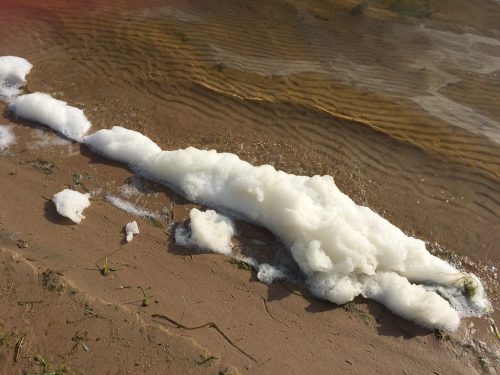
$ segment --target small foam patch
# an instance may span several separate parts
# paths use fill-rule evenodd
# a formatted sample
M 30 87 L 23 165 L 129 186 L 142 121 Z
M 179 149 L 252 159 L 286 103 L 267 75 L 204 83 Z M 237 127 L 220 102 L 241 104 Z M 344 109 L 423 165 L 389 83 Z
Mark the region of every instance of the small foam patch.
M 135 234 L 139 234 L 140 233 L 139 230 L 138 225 L 136 221 L 131 221 L 133 222 L 128 223 L 125 228 L 126 236 L 126 240 L 127 242 L 131 242 Z
M 17 141 L 13 131 L 12 130 L 13 126 L 4 125 L 0 125 L 0 150 L 2 150 L 6 149 Z
M 135 216 L 156 219 L 160 218 L 158 214 L 147 209 L 142 208 L 138 207 L 130 202 L 114 195 L 108 194 L 106 196 L 106 200 L 116 207 L 130 214 Z
M 32 64 L 23 58 L 14 56 L 0 56 L 0 96 L 4 101 L 9 102 L 20 93 L 20 88 L 26 84 L 26 77 L 32 68 Z
M 270 285 L 272 284 L 274 280 L 280 280 L 285 278 L 285 273 L 282 271 L 269 264 L 265 263 L 258 265 L 258 267 L 257 278 L 262 282 L 267 284 Z
M 179 245 L 186 246 L 195 246 L 210 251 L 227 255 L 231 255 L 231 237 L 235 234 L 234 226 L 231 220 L 227 217 L 219 214 L 213 210 L 201 211 L 195 208 L 190 211 L 190 216 L 191 222 L 189 231 L 181 227 L 177 228 L 175 233 L 176 241 Z
M 89 198 L 90 194 L 83 194 L 79 192 L 69 189 L 64 189 L 64 190 L 54 195 L 52 199 L 56 207 L 57 212 L 61 215 L 66 217 L 78 224 L 86 217 L 83 214 L 84 209 L 90 206 Z

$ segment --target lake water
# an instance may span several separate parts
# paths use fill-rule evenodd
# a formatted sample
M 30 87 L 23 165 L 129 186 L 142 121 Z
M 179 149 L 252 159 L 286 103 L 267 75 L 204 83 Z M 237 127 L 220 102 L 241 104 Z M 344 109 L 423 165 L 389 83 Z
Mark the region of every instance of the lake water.
M 47 92 L 83 109 L 96 129 L 120 125 L 146 133 L 166 150 L 191 146 L 235 153 L 254 164 L 268 163 L 293 174 L 331 174 L 340 188 L 360 204 L 367 205 L 408 233 L 428 241 L 430 248 L 446 257 L 455 256 L 496 286 L 492 270 L 500 262 L 500 22 L 500 3 L 493 1 L 366 1 L 361 5 L 354 1 L 245 1 L 241 0 L 145 1 L 88 1 L 84 2 L 17 0 L 0 0 L 0 54 L 26 57 L 34 66 L 28 85 L 29 90 Z

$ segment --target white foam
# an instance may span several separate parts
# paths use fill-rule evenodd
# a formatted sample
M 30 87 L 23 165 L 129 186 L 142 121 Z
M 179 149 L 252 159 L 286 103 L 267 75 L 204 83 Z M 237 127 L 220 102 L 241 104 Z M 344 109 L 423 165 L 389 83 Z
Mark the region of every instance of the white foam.
M 403 232 L 367 207 L 359 206 L 339 190 L 330 176 L 298 176 L 279 171 L 268 165 L 254 166 L 240 159 L 234 154 L 188 148 L 184 150 L 163 151 L 152 141 L 140 133 L 119 127 L 103 130 L 84 138 L 91 125 L 81 110 L 40 92 L 16 97 L 8 107 L 18 116 L 45 124 L 69 138 L 85 142 L 94 150 L 115 160 L 126 163 L 139 172 L 174 188 L 193 201 L 227 209 L 267 228 L 279 237 L 288 246 L 294 259 L 307 277 L 308 286 L 315 295 L 338 304 L 348 302 L 360 294 L 379 301 L 396 313 L 430 328 L 455 329 L 459 323 L 459 312 L 428 286 L 441 286 L 458 290 L 465 287 L 465 281 L 475 277 L 460 272 L 453 266 L 429 253 L 423 241 L 407 236 Z M 191 219 L 192 231 L 189 240 L 197 236 L 196 241 L 225 253 L 230 252 L 225 245 L 230 228 L 226 221 L 219 221 L 219 217 L 196 210 Z M 0 61 L 0 78 L 11 96 L 18 95 L 13 90 L 25 83 L 25 77 L 32 65 L 23 59 L 4 56 Z M 61 211 L 73 211 L 75 222 L 79 222 L 83 216 L 80 212 L 91 203 L 79 196 L 71 198 L 66 190 L 53 197 L 56 205 L 67 202 L 69 207 Z M 473 296 L 469 300 L 473 309 L 483 311 L 490 308 L 479 280 Z M 139 216 L 155 217 L 148 211 L 144 211 L 117 197 L 107 196 L 108 200 L 116 206 Z M 212 247 L 212 241 L 221 239 L 205 229 L 226 225 L 220 232 L 223 241 Z M 461 315 L 467 315 L 468 311 L 460 310 Z
M 102 153 L 106 156 L 114 160 L 125 163 L 132 166 L 143 163 L 147 159 L 153 155 L 161 151 L 160 147 L 147 137 L 138 132 L 117 126 L 114 126 L 111 130 L 105 129 L 96 132 L 90 135 L 85 138 L 85 143 L 98 153 Z
M 32 141 L 27 145 L 31 149 L 39 149 L 48 148 L 54 146 L 66 146 L 71 144 L 71 141 L 67 139 L 62 137 L 56 133 L 39 129 L 34 129 L 31 134 Z
M 260 281 L 269 285 L 271 285 L 274 280 L 280 280 L 285 278 L 285 273 L 271 265 L 266 263 L 263 263 L 258 266 L 257 277 Z
M 227 217 L 219 214 L 213 210 L 201 211 L 193 207 L 190 212 L 190 231 L 178 226 L 175 233 L 176 243 L 183 246 L 195 246 L 203 249 L 226 255 L 231 255 L 231 237 L 235 234 L 234 226 L 231 220 Z
M 34 66 L 25 59 L 20 57 L 12 56 L 0 56 L 0 81 L 5 83 L 9 85 L 26 85 L 26 76 Z
M 460 320 L 459 314 L 454 312 L 447 301 L 433 291 L 429 291 L 420 285 L 410 283 L 407 278 L 400 275 L 394 272 L 379 272 L 373 277 L 372 277 L 365 283 L 363 293 L 367 297 L 375 300 L 383 304 L 395 313 L 409 320 L 423 325 L 429 328 L 453 330 L 459 326 Z
M 135 234 L 139 234 L 140 233 L 139 230 L 138 225 L 136 221 L 131 221 L 133 222 L 128 223 L 125 228 L 126 237 L 126 241 L 129 242 L 131 242 Z
M 119 187 L 120 195 L 126 198 L 132 198 L 130 197 L 141 195 L 141 193 L 137 187 L 133 185 L 127 184 L 125 184 Z
M 86 217 L 83 214 L 84 209 L 90 206 L 90 202 L 89 200 L 90 194 L 83 194 L 79 192 L 72 190 L 68 189 L 64 189 L 64 190 L 54 195 L 52 199 L 56 207 L 57 212 L 61 215 L 67 217 L 74 222 L 78 224 Z
M 160 219 L 158 214 L 147 209 L 142 208 L 138 207 L 132 203 L 121 198 L 110 194 L 106 194 L 106 200 L 116 207 L 132 215 L 140 217 L 155 219 Z
M 32 65 L 26 59 L 14 56 L 0 56 L 0 97 L 5 101 L 9 102 L 20 93 L 20 88 L 26 84 L 26 76 L 32 68 Z
M 14 98 L 8 107 L 16 116 L 43 124 L 71 139 L 81 142 L 84 136 L 90 128 L 91 124 L 81 109 L 75 107 L 69 106 L 66 102 L 53 98 L 49 95 L 44 93 L 33 93 Z
M 399 229 L 367 207 L 357 205 L 339 190 L 330 176 L 298 176 L 279 171 L 268 165 L 253 166 L 233 154 L 189 148 L 182 150 L 157 152 L 158 147 L 131 130 L 102 130 L 90 136 L 97 140 L 112 139 L 112 148 L 105 142 L 93 142 L 93 147 L 101 154 L 126 162 L 141 173 L 174 187 L 190 200 L 230 210 L 271 230 L 288 246 L 295 260 L 307 277 L 310 289 L 316 296 L 340 304 L 351 301 L 359 294 L 379 301 L 396 313 L 427 327 L 453 330 L 458 327 L 459 313 L 442 297 L 418 284 L 427 284 L 457 287 L 457 281 L 465 276 L 453 266 L 429 253 L 423 241 L 407 236 Z M 132 152 L 127 148 L 132 144 L 138 147 Z M 120 134 L 120 138 L 113 138 L 113 133 Z M 477 300 L 486 301 L 482 294 Z M 474 303 L 479 310 L 482 303 Z M 122 145 L 120 139 L 126 140 Z
M 13 126 L 4 125 L 0 125 L 0 150 L 3 150 L 9 147 L 16 142 L 16 138 L 13 131 L 12 130 Z
M 193 244 L 190 237 L 190 231 L 189 229 L 185 227 L 180 225 L 175 228 L 174 236 L 175 238 L 175 243 L 180 246 L 189 247 L 191 247 Z

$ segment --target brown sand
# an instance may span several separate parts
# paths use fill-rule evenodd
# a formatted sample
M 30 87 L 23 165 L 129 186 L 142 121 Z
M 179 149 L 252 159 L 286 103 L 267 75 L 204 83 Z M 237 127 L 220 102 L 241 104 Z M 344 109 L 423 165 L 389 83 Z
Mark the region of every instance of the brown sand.
M 149 324 L 136 314 L 125 308 L 94 299 L 71 284 L 62 271 L 46 270 L 42 272 L 35 264 L 13 251 L 2 248 L 0 256 L 2 266 L 1 279 L 2 286 L 1 303 L 1 370 L 2 374 L 19 374 L 24 373 L 49 374 L 106 374 L 149 373 L 153 374 L 182 373 L 204 374 L 236 371 L 188 338 L 173 335 L 161 327 Z
M 356 1 L 263 2 L 257 6 L 251 2 L 176 1 L 165 6 L 161 1 L 67 3 L 2 0 L 0 53 L 27 57 L 35 66 L 29 77 L 29 90 L 48 92 L 84 109 L 95 129 L 120 124 L 142 131 L 168 150 L 191 145 L 233 152 L 254 163 L 268 163 L 295 174 L 329 174 L 356 202 L 368 205 L 408 233 L 428 241 L 430 249 L 477 273 L 486 283 L 498 320 L 498 282 L 490 267 L 499 265 L 500 220 L 499 147 L 489 136 L 455 124 L 471 109 L 493 121 L 500 121 L 497 102 L 500 92 L 500 74 L 474 72 L 475 67 L 442 61 L 434 48 L 438 36 L 453 44 L 453 32 L 466 32 L 498 40 L 499 7 L 486 0 L 473 8 L 468 1 L 440 2 L 430 18 L 400 17 L 382 1 L 371 1 L 360 17 L 349 14 Z M 99 373 L 167 373 L 237 371 L 244 373 L 435 373 L 478 373 L 498 370 L 498 342 L 485 319 L 465 319 L 457 332 L 443 340 L 395 316 L 376 303 L 360 299 L 344 308 L 317 301 L 295 285 L 276 283 L 269 287 L 256 281 L 255 273 L 240 269 L 219 255 L 193 253 L 174 245 L 171 230 L 172 218 L 156 222 L 138 218 L 141 233 L 131 244 L 123 245 L 122 227 L 133 218 L 98 198 L 86 212 L 87 219 L 77 226 L 59 218 L 48 198 L 68 185 L 76 189 L 99 189 L 119 195 L 117 188 L 129 180 L 133 173 L 75 144 L 36 146 L 37 139 L 54 139 L 50 132 L 36 133 L 35 125 L 15 121 L 18 143 L 10 148 L 12 154 L 0 156 L 0 231 L 5 262 L 13 267 L 10 284 L 20 295 L 3 294 L 1 336 L 14 333 L 3 348 L 7 374 L 36 369 L 35 355 L 41 355 L 55 367 L 65 362 L 73 372 Z M 237 246 L 243 252 L 259 250 L 258 257 L 267 258 L 287 253 L 270 233 L 240 222 Z M 154 210 L 175 207 L 174 223 L 183 222 L 191 205 L 165 188 L 148 183 L 151 193 L 130 198 Z M 420 99 L 427 95 L 459 103 L 457 118 L 448 118 Z M 43 286 L 43 272 L 54 269 L 71 290 L 47 291 Z M 85 319 L 78 327 L 65 321 L 84 318 L 86 302 L 110 319 Z M 485 65 L 495 66 L 498 47 L 482 41 Z M 166 316 L 190 328 L 214 322 L 221 332 L 209 327 L 188 331 L 154 314 Z M 150 330 L 169 351 L 168 359 L 143 333 Z M 87 330 L 89 352 L 72 340 L 77 330 L 82 338 Z M 160 17 L 149 18 L 142 9 L 161 6 Z M 25 345 L 14 364 L 16 342 L 24 336 Z M 100 273 L 108 254 L 108 266 L 116 270 L 105 276 Z M 446 34 L 420 34 L 421 25 Z M 453 47 L 459 59 L 473 52 Z M 152 302 L 143 308 L 141 286 Z M 28 248 L 18 248 L 17 240 L 27 241 Z M 259 247 L 251 242 L 252 237 L 263 240 Z M 16 302 L 40 300 L 44 303 L 22 304 Z M 56 329 L 46 329 L 53 318 Z M 102 342 L 92 342 L 103 331 Z M 114 326 L 127 334 L 115 335 Z
M 485 319 L 465 319 L 458 332 L 445 339 L 437 339 L 434 333 L 423 330 L 393 315 L 376 303 L 360 299 L 343 308 L 315 300 L 295 285 L 276 283 L 269 287 L 257 281 L 254 272 L 240 269 L 222 256 L 196 253 L 174 246 L 167 219 L 161 224 L 138 218 L 141 233 L 129 244 L 123 244 L 123 226 L 133 218 L 97 197 L 85 212 L 86 219 L 78 226 L 57 215 L 52 202 L 45 200 L 67 185 L 80 190 L 101 188 L 112 193 L 133 175 L 124 168 L 94 155 L 81 145 L 69 144 L 33 149 L 33 127 L 17 125 L 14 130 L 19 139 L 11 149 L 12 155 L 0 158 L 1 185 L 0 226 L 5 271 L 1 333 L 13 335 L 2 349 L 8 374 L 36 368 L 35 356 L 40 355 L 54 366 L 64 363 L 76 373 L 119 373 L 123 371 L 151 374 L 216 371 L 226 368 L 228 362 L 241 373 L 336 373 L 342 370 L 353 373 L 419 373 L 426 372 L 471 374 L 483 371 L 479 359 L 485 357 L 492 369 L 496 366 L 489 352 L 498 345 Z M 175 223 L 186 219 L 190 205 L 164 188 L 150 184 L 155 196 L 142 196 L 138 202 L 155 210 L 175 204 Z M 265 241 L 263 247 L 269 251 L 277 247 L 272 236 L 248 225 L 239 224 L 241 237 L 258 235 Z M 55 272 L 59 281 L 69 286 L 61 292 L 47 288 L 43 273 Z M 197 327 L 213 321 L 225 336 L 210 326 L 191 331 L 181 328 L 157 315 L 164 315 L 187 327 Z M 85 302 L 106 316 L 107 320 L 85 316 Z M 24 336 L 24 346 L 17 363 L 12 363 L 17 341 Z M 88 352 L 80 345 L 75 346 L 75 335 L 85 336 Z M 149 306 L 141 306 L 143 295 L 138 287 L 142 287 L 150 300 Z M 107 265 L 113 270 L 106 276 L 101 272 L 107 255 Z M 168 348 L 168 356 L 158 346 L 157 341 Z M 44 160 L 54 164 L 54 168 L 45 168 Z M 480 347 L 477 340 L 485 340 L 485 348 Z M 218 358 L 203 363 L 211 354 Z M 75 174 L 82 175 L 86 173 L 90 176 L 75 179 Z M 195 342 L 186 341 L 179 336 L 191 337 Z M 472 336 L 471 322 L 478 331 Z M 44 136 L 55 139 L 48 131 Z M 78 324 L 67 322 L 82 319 Z

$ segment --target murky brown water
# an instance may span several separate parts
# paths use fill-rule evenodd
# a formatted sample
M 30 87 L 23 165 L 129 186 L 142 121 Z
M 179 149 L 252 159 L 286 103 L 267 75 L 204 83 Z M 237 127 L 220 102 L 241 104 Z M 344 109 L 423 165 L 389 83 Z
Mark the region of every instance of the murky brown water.
M 233 152 L 254 163 L 267 163 L 296 174 L 333 174 L 339 187 L 358 202 L 371 207 L 406 231 L 490 267 L 500 263 L 500 22 L 500 3 L 488 0 L 464 1 L 364 1 L 365 7 L 356 7 L 357 1 L 234 1 L 195 0 L 191 1 L 89 1 L 78 3 L 60 0 L 36 1 L 0 0 L 0 54 L 26 57 L 35 66 L 29 78 L 29 90 L 47 92 L 84 109 L 96 128 L 121 124 L 142 131 L 169 150 L 190 145 Z

